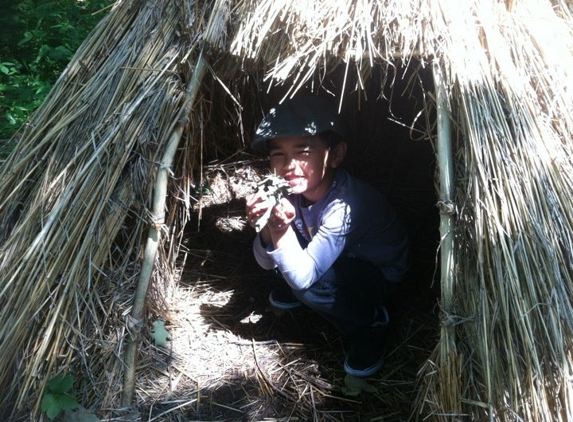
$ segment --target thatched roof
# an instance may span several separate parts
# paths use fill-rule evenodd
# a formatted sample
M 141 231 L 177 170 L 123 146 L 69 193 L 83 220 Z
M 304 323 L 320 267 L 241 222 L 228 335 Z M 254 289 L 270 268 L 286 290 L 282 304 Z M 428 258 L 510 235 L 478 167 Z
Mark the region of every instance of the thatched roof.
M 440 418 L 554 421 L 572 418 L 573 263 L 572 150 L 573 23 L 570 2 L 556 0 L 390 1 L 216 1 L 120 0 L 84 43 L 42 106 L 17 135 L 18 145 L 0 169 L 0 306 L 3 324 L 0 336 L 0 383 L 4 410 L 39 412 L 39 398 L 48 379 L 63 368 L 78 364 L 90 382 L 84 387 L 106 407 L 124 382 L 124 343 L 130 343 L 129 331 L 138 332 L 146 307 L 130 298 L 138 283 L 144 296 L 150 276 L 152 285 L 176 273 L 183 230 L 189 216 L 203 156 L 226 157 L 244 149 L 254 124 L 270 103 L 306 87 L 320 92 L 334 69 L 346 69 L 335 94 L 345 108 L 352 93 L 360 92 L 374 66 L 388 69 L 412 66 L 430 67 L 442 83 L 453 126 L 455 177 L 454 254 L 448 274 L 442 274 L 441 340 L 422 373 L 417 411 Z M 427 121 L 433 121 L 432 93 L 428 93 Z M 430 124 L 427 136 L 435 137 Z

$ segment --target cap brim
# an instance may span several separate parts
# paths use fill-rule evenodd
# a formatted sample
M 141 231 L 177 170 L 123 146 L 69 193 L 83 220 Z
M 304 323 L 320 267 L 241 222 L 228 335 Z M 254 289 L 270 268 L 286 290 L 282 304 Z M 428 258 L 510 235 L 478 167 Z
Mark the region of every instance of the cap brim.
M 313 136 L 331 130 L 346 138 L 346 131 L 343 120 L 332 103 L 325 98 L 310 94 L 301 94 L 271 109 L 258 126 L 251 143 L 251 149 L 258 151 L 268 150 L 268 140 L 281 137 Z

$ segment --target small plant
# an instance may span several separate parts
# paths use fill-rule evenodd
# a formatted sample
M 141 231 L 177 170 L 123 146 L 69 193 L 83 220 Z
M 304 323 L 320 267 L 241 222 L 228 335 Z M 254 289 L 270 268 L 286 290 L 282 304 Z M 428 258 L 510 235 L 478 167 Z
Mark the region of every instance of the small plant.
M 69 374 L 58 374 L 48 382 L 43 397 L 41 404 L 41 409 L 51 421 L 52 420 L 61 413 L 59 412 L 75 409 L 79 407 L 79 404 L 74 396 L 71 392 L 73 385 L 73 377 Z
M 342 388 L 342 393 L 347 396 L 355 397 L 359 396 L 363 392 L 375 393 L 378 391 L 375 387 L 368 383 L 366 379 L 362 378 L 355 377 L 351 375 L 347 374 L 344 380 L 344 385 Z
M 257 191 L 268 204 L 268 209 L 259 219 L 256 224 L 255 229 L 258 233 L 264 228 L 268 221 L 273 207 L 279 204 L 280 200 L 282 197 L 291 193 L 291 188 L 288 182 L 280 176 L 276 174 L 271 174 L 257 183 Z
M 167 341 L 170 337 L 169 332 L 165 328 L 164 321 L 153 321 L 153 329 L 150 333 L 151 338 L 153 339 L 156 346 L 165 347 L 167 346 Z

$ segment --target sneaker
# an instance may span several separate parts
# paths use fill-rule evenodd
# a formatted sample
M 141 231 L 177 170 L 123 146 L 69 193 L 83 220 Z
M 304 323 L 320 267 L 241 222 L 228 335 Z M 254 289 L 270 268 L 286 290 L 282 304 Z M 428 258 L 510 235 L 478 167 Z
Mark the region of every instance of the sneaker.
M 377 313 L 374 324 L 359 332 L 355 337 L 344 363 L 344 369 L 347 374 L 357 377 L 367 377 L 375 374 L 383 366 L 390 329 L 390 320 L 387 309 L 382 306 L 376 308 Z
M 286 285 L 275 288 L 269 295 L 269 301 L 272 306 L 276 308 L 285 310 L 297 308 L 303 305 L 294 295 L 291 288 L 287 285 Z

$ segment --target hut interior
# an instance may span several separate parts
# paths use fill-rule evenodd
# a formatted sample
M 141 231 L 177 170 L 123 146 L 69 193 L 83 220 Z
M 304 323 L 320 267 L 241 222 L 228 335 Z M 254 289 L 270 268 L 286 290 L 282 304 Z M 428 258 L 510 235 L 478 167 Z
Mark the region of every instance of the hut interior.
M 168 359 L 176 355 L 194 382 L 185 390 L 167 389 L 181 398 L 147 397 L 140 402 L 152 416 L 168 412 L 182 402 L 188 403 L 183 414 L 196 420 L 262 420 L 271 416 L 283 420 L 385 420 L 405 420 L 415 409 L 418 371 L 435 346 L 438 334 L 437 301 L 439 294 L 439 275 L 436 266 L 439 239 L 435 181 L 435 155 L 431 137 L 435 127 L 429 116 L 433 116 L 433 86 L 431 70 L 414 63 L 409 66 L 372 66 L 361 87 L 357 75 L 349 75 L 341 65 L 308 89 L 343 100 L 341 110 L 352 134 L 344 167 L 357 176 L 382 190 L 396 209 L 410 237 L 415 265 L 402 294 L 392 306 L 396 321 L 393 347 L 383 371 L 365 382 L 367 386 L 352 392 L 341 365 L 346 345 L 340 335 L 309 310 L 275 311 L 268 304 L 268 294 L 280 281 L 272 274 L 259 268 L 252 254 L 253 230 L 244 222 L 244 196 L 266 170 L 266 157 L 253 155 L 248 148 L 248 137 L 265 111 L 286 95 L 291 85 L 289 81 L 267 92 L 256 87 L 245 91 L 254 98 L 245 101 L 241 119 L 245 125 L 245 146 L 238 150 L 205 147 L 202 158 L 201 174 L 197 174 L 197 195 L 183 244 L 185 261 L 179 283 L 154 296 L 167 303 L 157 317 L 166 320 L 173 335 L 173 352 Z M 156 391 L 148 385 L 151 373 L 141 377 L 146 386 L 138 385 L 138 391 Z M 149 344 L 148 353 L 167 368 L 173 366 L 164 358 L 158 358 Z M 213 98 L 218 96 L 216 87 L 211 94 Z M 229 141 L 239 146 L 242 140 Z M 212 119 L 211 126 L 221 129 Z M 235 128 L 235 137 L 242 135 Z

